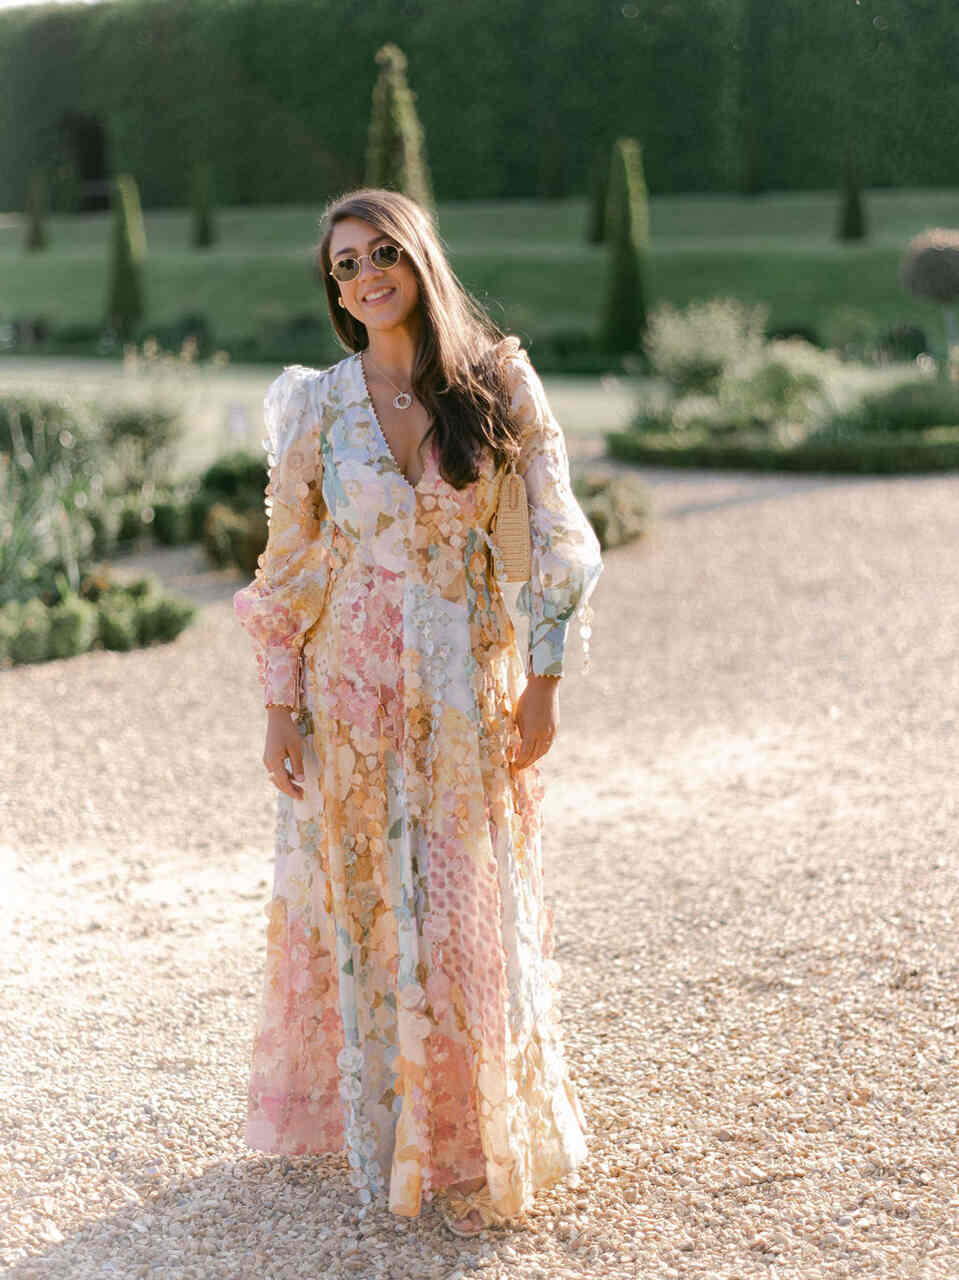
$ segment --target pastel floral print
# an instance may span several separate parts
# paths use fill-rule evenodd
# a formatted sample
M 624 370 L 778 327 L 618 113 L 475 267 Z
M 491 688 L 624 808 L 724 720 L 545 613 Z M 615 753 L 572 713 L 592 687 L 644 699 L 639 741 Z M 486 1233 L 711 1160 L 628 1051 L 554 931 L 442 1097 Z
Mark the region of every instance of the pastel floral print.
M 535 1192 L 565 1177 L 586 1157 L 585 1120 L 563 1057 L 551 912 L 542 895 L 542 778 L 536 764 L 513 771 L 508 756 L 519 735 L 511 716 L 527 672 L 562 673 L 570 620 L 579 615 L 587 644 L 590 594 L 602 569 L 598 540 L 570 488 L 565 440 L 525 350 L 509 359 L 513 413 L 523 432 L 521 460 L 531 506 L 533 573 L 517 601 L 529 619 L 529 649 L 522 654 L 500 584 L 490 528 L 502 474 L 487 456 L 474 483 L 456 491 L 441 474 L 435 448 L 414 488 L 393 459 L 368 395 L 358 352 L 323 371 L 290 365 L 266 392 L 269 539 L 252 582 L 234 596 L 235 613 L 253 641 L 265 702 L 293 705 L 303 713 L 304 782 L 302 800 L 278 794 L 274 884 L 268 914 L 266 972 L 252 1057 L 245 1141 L 256 1150 L 295 1155 L 346 1151 L 360 1201 L 382 1196 L 396 1215 L 411 1217 L 449 1185 L 485 1177 L 485 1187 L 464 1197 L 491 1223 L 523 1214 Z

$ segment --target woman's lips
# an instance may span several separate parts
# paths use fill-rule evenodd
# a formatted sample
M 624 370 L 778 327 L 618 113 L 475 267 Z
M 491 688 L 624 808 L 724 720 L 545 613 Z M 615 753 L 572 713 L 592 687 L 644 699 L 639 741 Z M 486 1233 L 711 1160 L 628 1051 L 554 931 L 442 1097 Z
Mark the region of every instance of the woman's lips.
M 395 287 L 390 287 L 388 292 L 381 295 L 381 296 L 370 299 L 364 299 L 364 304 L 367 306 L 376 306 L 386 301 L 394 295 L 395 291 Z

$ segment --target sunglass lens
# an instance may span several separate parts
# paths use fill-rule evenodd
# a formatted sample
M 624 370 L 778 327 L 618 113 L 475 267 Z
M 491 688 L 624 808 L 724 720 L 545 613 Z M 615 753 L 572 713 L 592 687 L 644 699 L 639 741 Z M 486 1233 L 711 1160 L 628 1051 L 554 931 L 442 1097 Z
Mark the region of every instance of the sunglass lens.
M 376 247 L 371 255 L 371 259 L 378 268 L 389 268 L 395 266 L 399 258 L 399 250 L 396 245 L 388 244 Z
M 332 267 L 332 273 L 339 281 L 347 281 L 354 278 L 359 273 L 359 264 L 356 258 L 350 257 L 346 257 L 338 260 Z

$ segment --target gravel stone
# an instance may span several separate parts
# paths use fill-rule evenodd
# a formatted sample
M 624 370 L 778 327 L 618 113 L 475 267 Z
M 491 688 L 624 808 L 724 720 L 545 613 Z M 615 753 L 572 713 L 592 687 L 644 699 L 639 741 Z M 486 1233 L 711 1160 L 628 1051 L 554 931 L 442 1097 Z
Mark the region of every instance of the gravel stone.
M 589 1123 L 589 1158 L 576 1179 L 542 1193 L 522 1224 L 455 1241 L 428 1202 L 420 1219 L 398 1222 L 383 1203 L 357 1205 L 345 1156 L 280 1158 L 246 1150 L 241 1135 L 272 864 L 274 796 L 260 762 L 264 721 L 250 650 L 231 615 L 236 576 L 207 570 L 195 548 L 140 557 L 203 604 L 197 623 L 171 644 L 133 653 L 95 653 L 0 675 L 4 812 L 0 841 L 8 914 L 2 936 L 5 1077 L 0 1099 L 1 1261 L 14 1280 L 331 1280 L 335 1277 L 644 1280 L 830 1280 L 841 1277 L 953 1280 L 959 1273 L 956 1006 L 959 839 L 959 575 L 959 481 L 952 477 L 864 479 L 644 471 L 655 521 L 641 543 L 610 552 L 594 598 L 593 674 L 582 675 L 575 636 L 561 694 L 562 732 L 542 765 L 547 786 L 545 851 L 569 1065 Z

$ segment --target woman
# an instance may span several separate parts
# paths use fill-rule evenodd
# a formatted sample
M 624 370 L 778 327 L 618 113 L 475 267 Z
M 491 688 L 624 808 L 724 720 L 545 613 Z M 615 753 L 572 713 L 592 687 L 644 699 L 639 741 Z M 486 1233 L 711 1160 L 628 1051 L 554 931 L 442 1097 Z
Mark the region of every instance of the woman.
M 551 746 L 559 724 L 558 690 L 570 617 L 578 610 L 586 645 L 589 595 L 602 569 L 597 538 L 571 492 L 564 438 L 519 339 L 504 336 L 456 281 L 430 219 L 414 201 L 392 191 L 362 188 L 329 206 L 318 254 L 336 336 L 351 354 L 325 370 L 288 366 L 267 391 L 269 539 L 253 582 L 234 596 L 236 614 L 254 641 L 268 715 L 264 762 L 279 792 L 274 892 L 270 903 L 265 987 L 253 1053 L 246 1140 L 253 1149 L 290 1155 L 348 1151 L 352 1180 L 364 1204 L 383 1192 L 393 1213 L 412 1218 L 435 1194 L 450 1229 L 464 1235 L 521 1216 L 536 1190 L 567 1176 L 585 1157 L 584 1117 L 566 1071 L 555 999 L 551 909 L 543 902 L 539 760 Z M 533 570 L 516 603 L 530 622 L 527 671 L 498 577 L 491 525 L 505 464 L 512 456 L 527 481 Z

